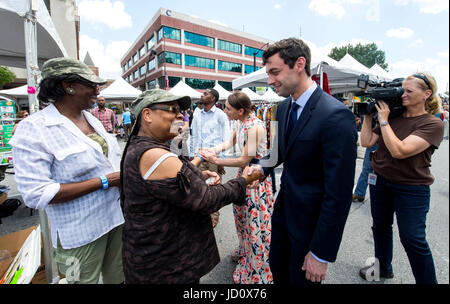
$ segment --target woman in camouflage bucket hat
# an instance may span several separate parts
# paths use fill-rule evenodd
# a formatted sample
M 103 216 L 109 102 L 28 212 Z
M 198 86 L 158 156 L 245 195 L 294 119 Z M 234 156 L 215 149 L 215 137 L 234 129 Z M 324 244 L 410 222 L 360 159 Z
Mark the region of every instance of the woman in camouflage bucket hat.
M 202 160 L 198 157 L 190 161 L 185 157 L 171 153 L 167 142 L 176 136 L 184 124 L 181 111 L 189 107 L 191 101 L 184 97 L 178 97 L 159 89 L 143 92 L 132 105 L 132 109 L 137 119 L 124 152 L 121 165 L 121 199 L 125 220 L 123 235 L 123 264 L 126 283 L 181 284 L 198 283 L 200 278 L 214 268 L 220 260 L 210 217 L 211 213 L 230 203 L 245 204 L 246 185 L 257 179 L 257 175 L 249 175 L 245 172 L 241 178 L 231 180 L 221 186 L 217 173 L 209 171 L 201 172 L 197 167 Z M 214 185 L 207 185 L 204 181 L 210 177 L 214 177 Z
M 24 120 L 18 125 L 12 141 L 16 182 L 27 207 L 45 210 L 50 220 L 54 258 L 60 270 L 66 277 L 68 283 L 98 283 L 100 272 L 104 283 L 120 283 L 124 281 L 121 253 L 122 249 L 121 234 L 124 220 L 120 205 L 119 185 L 120 181 L 120 162 L 121 152 L 116 139 L 108 134 L 99 120 L 86 111 L 93 106 L 99 93 L 99 86 L 107 83 L 97 76 L 83 63 L 77 60 L 68 58 L 55 58 L 44 63 L 41 72 L 43 78 L 40 83 L 38 97 L 40 102 L 48 103 L 47 107 Z

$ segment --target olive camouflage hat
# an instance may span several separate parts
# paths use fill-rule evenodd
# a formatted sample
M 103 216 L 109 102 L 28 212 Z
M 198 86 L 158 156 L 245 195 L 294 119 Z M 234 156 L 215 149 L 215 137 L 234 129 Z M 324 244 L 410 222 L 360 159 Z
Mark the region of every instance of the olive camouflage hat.
M 41 75 L 43 79 L 54 76 L 74 74 L 79 76 L 91 82 L 101 85 L 108 83 L 103 79 L 97 76 L 87 65 L 80 61 L 75 59 L 64 57 L 54 58 L 46 61 L 43 65 L 41 71 Z
M 131 105 L 131 109 L 134 115 L 138 116 L 143 109 L 153 104 L 161 103 L 165 103 L 174 101 L 178 101 L 181 110 L 185 110 L 189 108 L 191 104 L 191 100 L 189 96 L 176 96 L 164 90 L 160 89 L 153 89 L 151 90 L 147 90 L 142 93 L 135 99 Z

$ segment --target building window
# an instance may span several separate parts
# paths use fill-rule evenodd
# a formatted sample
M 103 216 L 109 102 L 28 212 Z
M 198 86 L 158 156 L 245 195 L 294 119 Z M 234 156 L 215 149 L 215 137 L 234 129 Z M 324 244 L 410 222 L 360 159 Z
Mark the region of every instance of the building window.
M 147 89 L 150 89 L 148 90 L 156 88 L 156 79 L 152 80 L 147 83 Z
M 246 74 L 247 74 L 251 73 L 255 71 L 254 68 L 254 66 L 252 65 L 245 65 L 245 66 L 244 70 Z M 256 70 L 258 70 L 261 68 L 257 66 L 256 65 Z
M 146 50 L 145 45 L 141 47 L 139 51 L 139 56 L 140 58 L 144 56 L 146 52 Z
M 198 57 L 189 55 L 185 55 L 185 64 L 186 66 L 190 66 L 204 68 L 211 69 L 215 69 L 215 60 L 213 59 Z
M 214 48 L 214 38 L 209 37 L 198 34 L 185 31 L 185 42 L 204 46 Z
M 149 71 L 155 68 L 156 66 L 156 58 L 154 58 L 148 62 L 148 71 Z
M 164 62 L 165 62 L 173 64 L 181 65 L 181 54 L 177 53 L 167 52 L 163 52 L 158 55 L 158 63 L 160 67 Z M 164 53 L 165 55 L 165 61 L 164 58 Z
M 138 58 L 138 53 L 136 53 L 133 57 L 133 64 L 137 62 L 139 57 Z
M 181 40 L 181 31 L 178 29 L 173 28 L 165 26 L 163 26 L 158 32 L 158 41 L 160 41 L 163 37 L 166 38 L 174 40 Z
M 232 91 L 232 82 L 218 81 L 218 84 L 222 86 L 225 90 L 230 91 Z
M 241 54 L 242 52 L 242 45 L 218 39 L 218 49 L 219 49 L 232 52 L 239 53 Z
M 128 60 L 128 64 L 127 68 L 131 68 L 132 64 L 132 59 L 130 58 L 129 62 Z
M 146 66 L 144 65 L 139 68 L 140 74 L 141 77 L 145 75 L 146 71 Z
M 146 42 L 146 47 L 148 52 L 155 44 L 155 37 L 153 36 Z
M 169 87 L 174 87 L 178 82 L 182 80 L 181 77 L 174 77 L 170 76 L 168 77 L 169 83 Z
M 123 70 L 123 72 L 124 74 L 127 69 L 127 64 L 126 64 L 122 67 Z
M 263 50 L 259 50 L 255 48 L 247 46 L 245 46 L 245 55 L 254 56 L 253 54 L 256 53 L 256 57 L 262 58 Z
M 193 88 L 196 89 L 204 89 L 213 88 L 215 84 L 215 82 L 214 80 L 210 80 L 191 78 L 186 78 L 186 84 L 187 84 Z
M 139 78 L 139 72 L 140 71 L 136 70 L 133 72 L 133 76 L 134 78 L 133 79 L 135 80 Z
M 235 63 L 231 62 L 228 62 L 219 60 L 218 63 L 218 69 L 222 71 L 237 72 L 241 73 L 242 71 L 242 64 Z

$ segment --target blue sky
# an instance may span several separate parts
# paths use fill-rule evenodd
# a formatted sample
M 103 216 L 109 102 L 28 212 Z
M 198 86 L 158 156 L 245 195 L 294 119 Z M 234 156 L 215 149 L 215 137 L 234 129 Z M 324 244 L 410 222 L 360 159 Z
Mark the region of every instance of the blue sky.
M 188 1 L 170 0 L 161 1 L 157 0 L 146 1 L 142 0 L 77 0 L 81 24 L 81 44 L 80 56 L 83 60 L 87 49 L 100 71 L 100 76 L 108 78 L 117 78 L 121 74 L 120 59 L 147 25 L 158 9 L 162 7 L 224 25 L 275 41 L 289 37 L 301 37 L 309 44 L 313 54 L 327 55 L 332 48 L 350 43 L 376 43 L 379 49 L 384 50 L 391 75 L 404 77 L 419 70 L 428 71 L 437 78 L 440 93 L 448 89 L 449 75 L 449 5 L 447 0 L 283 0 L 270 0 L 252 1 L 248 0 L 206 1 L 192 0 Z

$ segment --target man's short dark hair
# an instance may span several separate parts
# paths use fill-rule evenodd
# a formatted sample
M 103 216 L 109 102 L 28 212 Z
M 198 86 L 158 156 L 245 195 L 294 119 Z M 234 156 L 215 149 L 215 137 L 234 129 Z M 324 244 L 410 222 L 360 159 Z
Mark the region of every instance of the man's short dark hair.
M 216 103 L 219 99 L 219 95 L 218 91 L 212 88 L 206 90 L 210 93 L 212 94 L 210 95 L 213 95 L 215 99 L 214 103 L 215 101 Z
M 265 65 L 268 59 L 272 56 L 278 53 L 281 59 L 283 59 L 284 63 L 288 65 L 291 69 L 294 67 L 295 63 L 299 57 L 304 57 L 306 60 L 305 70 L 308 76 L 311 76 L 311 53 L 309 48 L 307 44 L 303 41 L 299 39 L 295 38 L 288 38 L 279 41 L 273 44 L 270 44 L 267 49 L 263 53 L 263 64 Z

